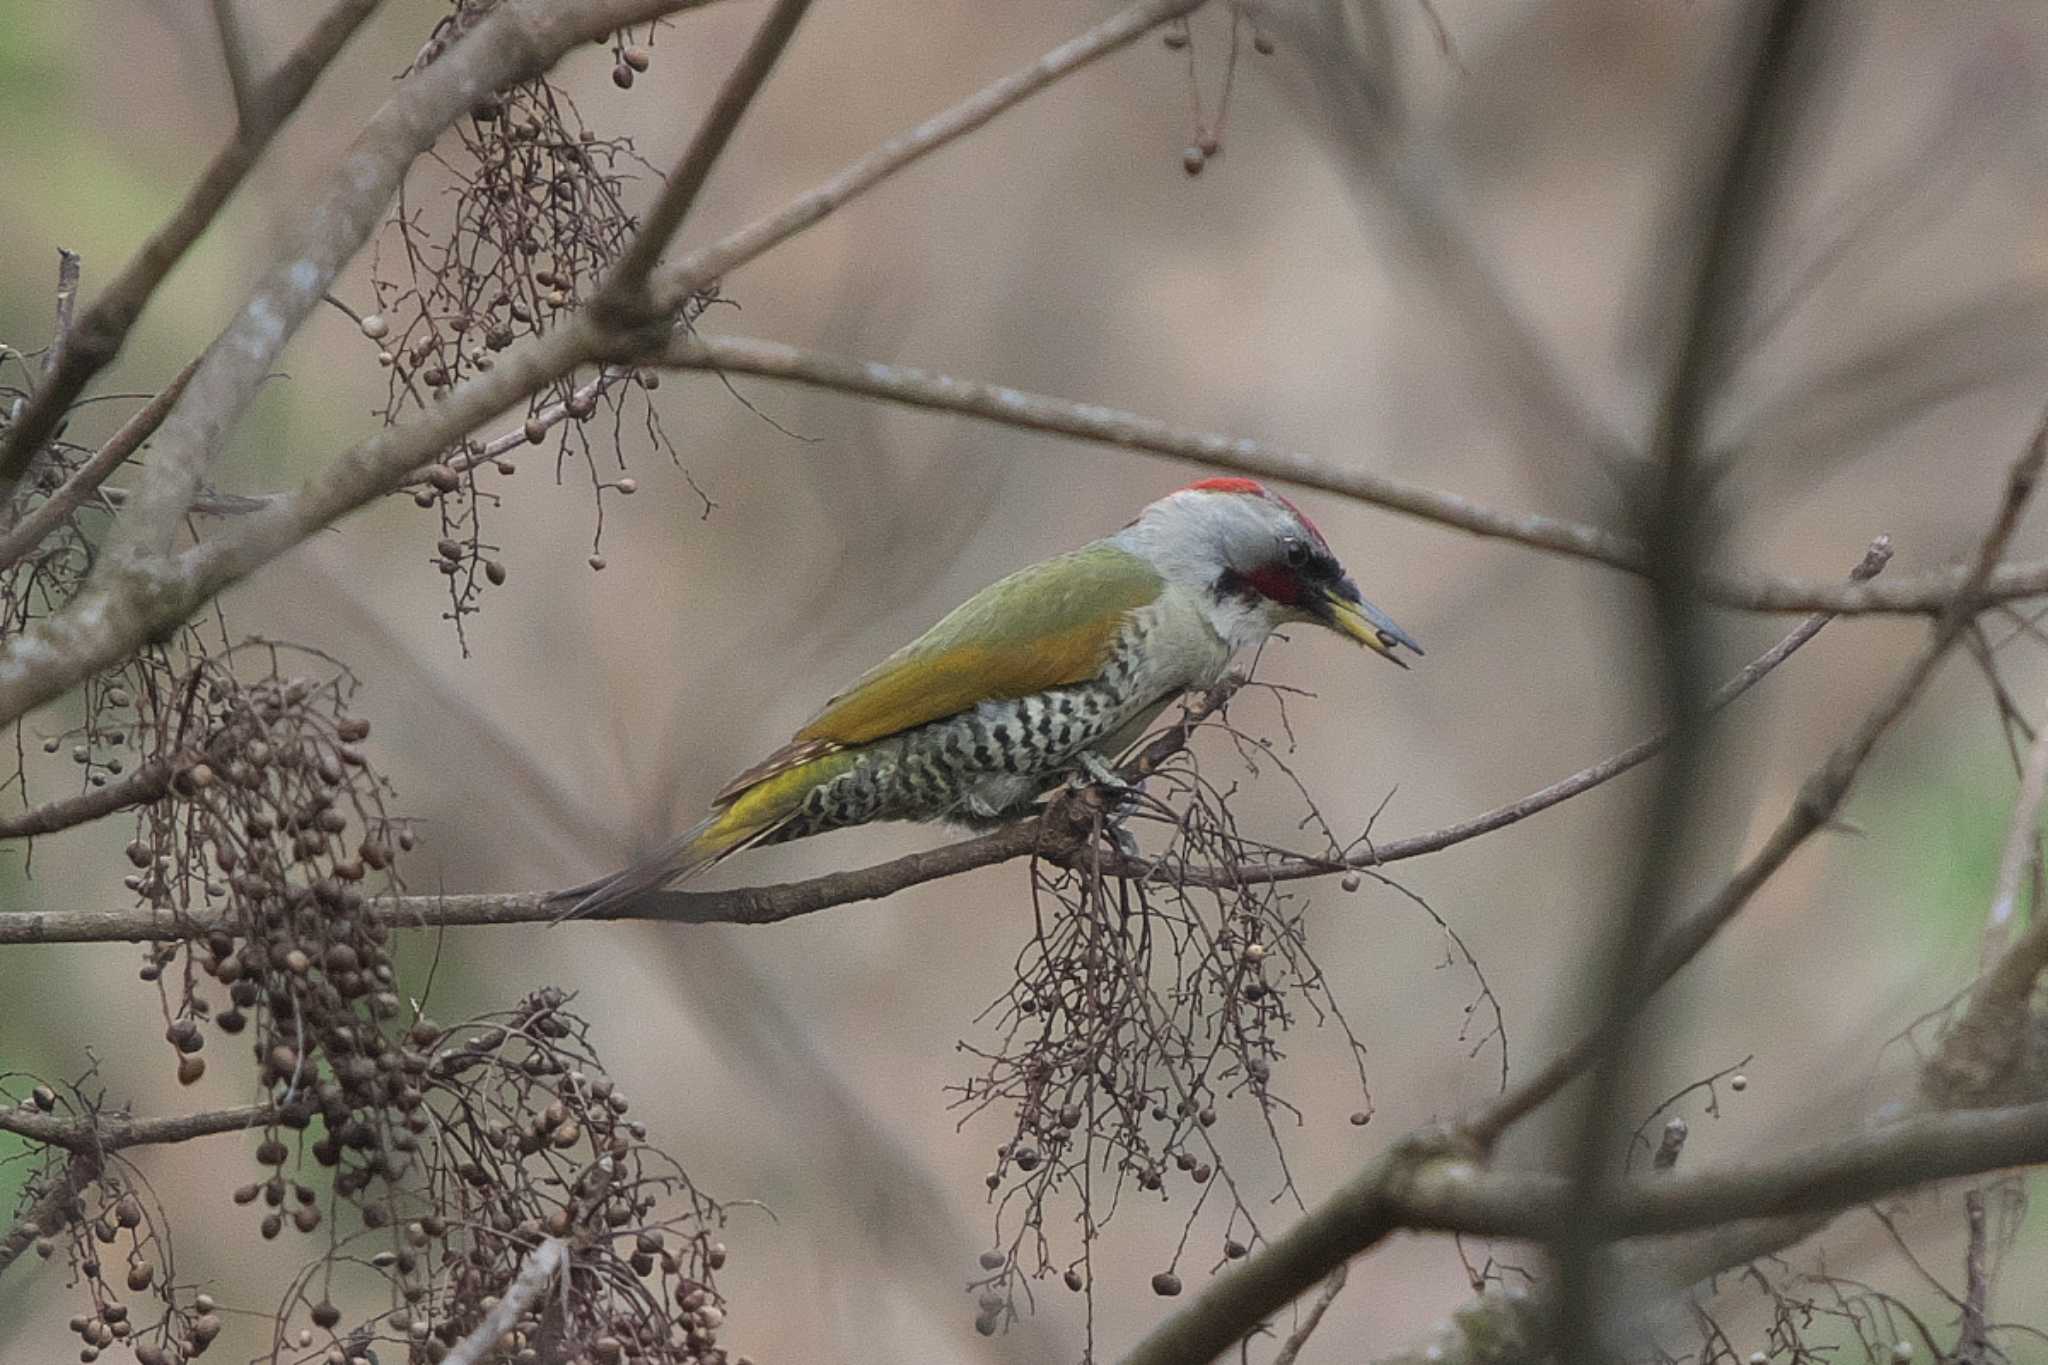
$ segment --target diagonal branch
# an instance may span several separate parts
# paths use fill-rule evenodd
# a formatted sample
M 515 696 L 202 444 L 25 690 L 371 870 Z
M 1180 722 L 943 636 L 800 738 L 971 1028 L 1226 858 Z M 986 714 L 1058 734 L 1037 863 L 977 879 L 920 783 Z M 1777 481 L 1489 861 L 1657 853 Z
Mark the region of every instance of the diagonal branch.
M 503 352 L 490 372 L 470 378 L 415 421 L 388 429 L 336 457 L 302 486 L 252 512 L 229 533 L 117 582 L 97 584 L 69 607 L 0 647 L 0 723 L 18 717 L 130 652 L 139 642 L 188 615 L 207 599 L 311 535 L 401 484 L 413 472 L 522 397 L 592 360 L 615 360 L 632 342 L 600 329 L 586 313 L 545 336 Z M 1001 112 L 1166 21 L 1198 7 L 1202 0 L 1140 0 L 1020 71 L 996 81 L 960 104 L 889 141 L 787 206 L 654 273 L 655 305 L 662 309 L 797 233 L 918 159 L 981 126 Z M 533 53 L 561 50 L 553 44 L 576 25 L 609 32 L 641 11 L 660 12 L 702 0 L 596 0 L 587 6 L 548 8 L 530 20 Z M 180 516 L 199 487 L 196 462 L 163 459 L 184 466 L 155 487 L 136 490 L 129 501 L 154 506 L 143 522 L 175 505 Z M 505 6 L 417 79 L 424 83 L 463 67 L 472 78 L 482 60 L 454 60 L 477 46 L 515 6 Z M 326 288 L 317 262 L 286 281 L 291 293 L 277 317 L 299 316 Z M 396 167 L 375 159 L 361 166 L 363 186 L 329 206 L 354 218 Z M 195 405 L 190 392 L 179 411 Z
M 36 451 L 49 439 L 64 414 L 94 376 L 115 358 L 132 326 L 161 282 L 208 226 L 346 42 L 376 7 L 377 0 L 339 0 L 272 76 L 262 83 L 258 119 L 244 122 L 203 173 L 174 215 L 147 242 L 72 327 L 55 371 L 0 439 L 0 506 L 8 501 Z
M 160 431 L 156 452 L 117 524 L 106 564 L 131 570 L 169 555 L 184 517 L 231 428 L 271 374 L 283 349 L 331 287 L 335 276 L 367 243 L 414 160 L 483 97 L 584 42 L 683 7 L 694 0 L 592 0 L 569 6 L 517 0 L 499 6 L 436 61 L 403 81 L 342 154 L 323 194 L 309 204 L 285 233 L 279 257 L 205 354 L 189 388 Z
M 114 782 L 0 818 L 0 839 L 27 838 L 59 832 L 82 825 L 120 811 L 156 801 L 169 791 L 172 766 L 161 759 L 145 762 L 132 773 Z
M 76 511 L 99 489 L 100 485 L 148 439 L 180 397 L 198 362 L 196 358 L 121 426 L 65 483 L 0 537 L 0 570 L 21 560 Z
M 1965 583 L 1924 644 L 1876 706 L 1803 783 L 1797 799 L 1759 849 L 1710 899 L 1668 929 L 1631 988 L 1637 1008 L 1688 964 L 1810 836 L 1833 819 L 1861 767 L 1878 742 L 1916 698 L 1952 645 L 1961 638 L 1983 602 L 1982 593 L 1994 566 L 2011 537 L 2048 456 L 2048 417 L 2044 418 L 2024 456 L 2012 467 L 1998 512 Z M 1592 1035 L 1584 1037 L 1537 1074 L 1465 1120 L 1461 1128 L 1484 1147 L 1511 1124 L 1554 1096 L 1582 1072 L 1597 1052 Z
M 650 308 L 645 285 L 662 251 L 680 228 L 741 119 L 809 8 L 810 0 L 778 0 L 737 65 L 726 78 L 677 169 L 642 220 L 639 229 L 591 306 L 593 314 L 607 330 L 626 330 L 650 318 L 663 321 L 663 314 Z

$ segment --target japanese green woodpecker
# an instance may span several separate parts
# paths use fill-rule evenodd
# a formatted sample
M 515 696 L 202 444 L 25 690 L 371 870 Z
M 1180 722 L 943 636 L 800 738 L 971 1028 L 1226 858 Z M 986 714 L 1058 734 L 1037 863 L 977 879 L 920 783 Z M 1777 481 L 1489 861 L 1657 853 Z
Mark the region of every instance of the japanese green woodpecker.
M 1153 503 L 1114 536 L 1020 570 L 984 589 L 837 695 L 784 746 L 725 785 L 705 818 L 647 858 L 607 878 L 558 894 L 572 916 L 597 911 L 686 878 L 740 850 L 880 820 L 951 821 L 977 826 L 1013 817 L 1076 769 L 1100 773 L 1176 696 L 1217 683 L 1234 657 L 1292 622 L 1325 626 L 1400 664 L 1402 648 L 1423 654 L 1419 644 L 1362 597 L 1313 523 L 1287 499 L 1246 478 L 1204 479 Z

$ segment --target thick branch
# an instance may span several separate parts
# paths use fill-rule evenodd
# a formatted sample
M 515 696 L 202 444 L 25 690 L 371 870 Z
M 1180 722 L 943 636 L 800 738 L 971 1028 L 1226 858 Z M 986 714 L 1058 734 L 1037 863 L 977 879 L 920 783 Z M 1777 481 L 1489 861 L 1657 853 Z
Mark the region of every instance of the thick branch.
M 157 759 L 143 764 L 128 776 L 104 786 L 0 818 L 0 839 L 24 838 L 54 833 L 90 822 L 111 814 L 160 799 L 169 788 L 171 765 Z
M 79 1218 L 82 1192 L 99 1178 L 104 1159 L 98 1151 L 73 1151 L 61 1175 L 51 1177 L 51 1186 L 24 1211 L 0 1238 L 0 1276 L 41 1238 L 54 1235 Z
M 553 1281 L 567 1259 L 568 1245 L 561 1239 L 547 1236 L 528 1254 L 513 1282 L 477 1326 L 451 1349 L 443 1359 L 442 1365 L 476 1365 L 494 1351 L 499 1340 L 516 1325 L 529 1306 Z
M 1551 1240 L 1584 1216 L 1570 1180 L 1550 1173 L 1491 1171 L 1442 1135 L 1418 1134 L 1403 1140 L 1260 1252 L 1216 1280 L 1187 1308 L 1171 1317 L 1126 1358 L 1124 1365 L 1186 1365 L 1218 1356 L 1338 1265 L 1403 1229 L 1449 1231 L 1479 1236 Z M 2048 1102 L 2003 1109 L 1963 1111 L 1918 1116 L 1767 1161 L 1627 1182 L 1615 1190 L 1605 1225 L 1619 1237 L 1640 1238 L 1706 1228 L 1742 1231 L 1740 1252 L 1760 1245 L 1752 1232 L 1762 1230 L 1767 1250 L 1813 1226 L 1803 1220 L 1935 1181 L 2048 1162 Z M 1728 1263 L 1729 1248 L 1717 1241 L 1712 1257 L 1687 1256 L 1678 1272 L 1689 1281 Z
M 340 0 L 261 88 L 256 119 L 241 121 L 232 140 L 217 154 L 171 219 L 158 229 L 69 331 L 60 363 L 0 441 L 0 505 L 8 500 L 31 460 L 93 376 L 111 362 L 157 287 L 207 227 L 342 47 L 375 8 L 377 0 Z
M 144 1118 L 67 1118 L 22 1108 L 0 1108 L 0 1130 L 73 1152 L 108 1152 L 135 1146 L 168 1144 L 261 1126 L 278 1115 L 270 1105 L 250 1105 L 237 1108 L 181 1115 Z

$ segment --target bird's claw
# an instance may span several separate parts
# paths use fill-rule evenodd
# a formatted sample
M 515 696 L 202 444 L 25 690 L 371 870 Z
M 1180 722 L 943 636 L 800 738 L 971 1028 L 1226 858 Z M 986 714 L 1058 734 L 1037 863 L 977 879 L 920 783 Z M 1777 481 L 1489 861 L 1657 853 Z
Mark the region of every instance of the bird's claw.
M 1076 778 L 1077 785 L 1095 784 L 1120 795 L 1136 791 L 1134 786 L 1123 778 L 1100 754 L 1091 750 L 1083 751 L 1077 758 L 1087 778 L 1087 783 L 1081 783 L 1079 773 Z

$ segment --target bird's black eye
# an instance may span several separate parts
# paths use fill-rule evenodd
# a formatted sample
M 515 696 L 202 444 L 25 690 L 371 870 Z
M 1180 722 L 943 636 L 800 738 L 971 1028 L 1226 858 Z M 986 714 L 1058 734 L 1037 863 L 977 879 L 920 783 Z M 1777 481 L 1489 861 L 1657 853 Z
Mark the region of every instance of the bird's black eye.
M 1298 569 L 1306 566 L 1312 556 L 1309 548 L 1304 542 L 1297 540 L 1289 540 L 1284 543 L 1284 550 L 1286 562 L 1289 566 Z

